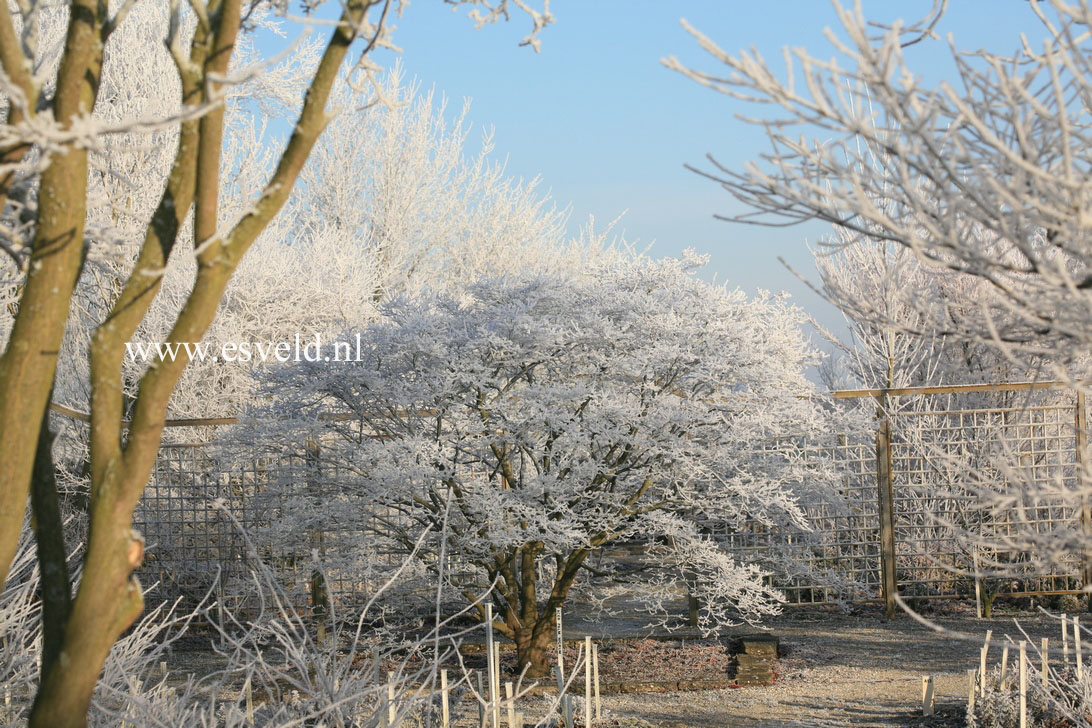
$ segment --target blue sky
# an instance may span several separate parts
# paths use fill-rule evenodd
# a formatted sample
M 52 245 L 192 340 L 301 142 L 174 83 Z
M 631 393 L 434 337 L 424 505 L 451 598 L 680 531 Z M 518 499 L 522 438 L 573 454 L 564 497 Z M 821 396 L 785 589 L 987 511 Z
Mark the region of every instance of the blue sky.
M 437 0 L 414 0 L 396 21 L 395 39 L 408 75 L 456 100 L 472 98 L 470 117 L 477 127 L 494 126 L 496 150 L 514 177 L 540 177 L 558 204 L 572 207 L 574 227 L 591 214 L 604 223 L 626 212 L 620 224 L 628 239 L 650 244 L 653 255 L 674 255 L 687 246 L 712 256 L 708 275 L 748 289 L 787 290 L 825 325 L 836 325 L 840 316 L 786 272 L 776 258 L 782 256 L 799 269 L 812 270 L 807 246 L 828 232 L 821 224 L 783 228 L 758 228 L 714 220 L 713 215 L 740 211 L 731 198 L 714 183 L 682 168 L 684 163 L 702 164 L 706 153 L 737 169 L 766 148 L 761 135 L 733 116 L 750 109 L 662 67 L 660 59 L 673 54 L 691 66 L 714 71 L 717 65 L 678 24 L 682 16 L 729 52 L 753 46 L 780 69 L 782 46 L 802 46 L 825 58 L 835 52 L 822 33 L 825 27 L 837 28 L 837 17 L 827 0 L 676 0 L 669 2 L 610 0 L 552 0 L 551 10 L 557 20 L 543 32 L 541 53 L 517 45 L 531 25 L 526 17 L 516 13 L 510 22 L 476 30 L 461 8 L 454 11 Z M 1023 30 L 1035 41 L 1043 35 L 1025 0 L 955 0 L 938 30 L 953 34 L 959 48 L 1013 51 Z M 907 51 L 916 70 L 931 81 L 953 75 L 946 47 L 928 42 Z M 932 0 L 865 1 L 866 15 L 887 21 L 899 16 L 913 20 L 929 11 Z M 390 66 L 397 58 L 388 52 L 375 59 Z

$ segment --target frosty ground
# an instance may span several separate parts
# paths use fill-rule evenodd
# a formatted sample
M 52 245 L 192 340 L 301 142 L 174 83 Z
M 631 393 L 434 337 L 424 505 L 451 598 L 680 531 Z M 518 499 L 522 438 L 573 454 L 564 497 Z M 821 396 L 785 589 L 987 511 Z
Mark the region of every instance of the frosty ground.
M 975 636 L 976 640 L 962 640 L 932 631 L 904 615 L 887 620 L 878 609 L 867 608 L 859 615 L 792 609 L 765 625 L 782 640 L 778 682 L 770 686 L 687 692 L 609 694 L 602 697 L 604 717 L 617 720 L 609 725 L 637 728 L 689 726 L 761 727 L 800 726 L 911 726 L 936 728 L 963 725 L 967 696 L 967 670 L 976 667 L 985 632 L 992 629 L 991 665 L 1000 659 L 1000 642 L 1006 636 L 1037 645 L 1046 636 L 1056 648 L 1059 640 L 1058 620 L 1036 611 L 1001 611 L 992 619 L 976 619 L 970 605 L 953 606 L 929 619 L 945 629 Z M 178 651 L 172 661 L 172 676 L 176 679 L 215 669 L 215 661 L 208 652 Z M 591 634 L 600 641 L 607 626 L 616 638 L 638 637 L 643 631 L 635 624 L 612 623 L 608 625 L 577 625 L 566 628 L 566 639 Z M 921 677 L 930 674 L 935 679 L 937 714 L 931 718 L 921 717 Z M 457 726 L 476 726 L 478 710 L 466 700 L 456 707 Z M 529 717 L 544 699 L 535 697 L 526 700 Z M 647 675 L 634 674 L 631 679 L 639 681 Z M 648 665 L 651 674 L 662 666 Z M 738 634 L 755 630 L 740 628 Z

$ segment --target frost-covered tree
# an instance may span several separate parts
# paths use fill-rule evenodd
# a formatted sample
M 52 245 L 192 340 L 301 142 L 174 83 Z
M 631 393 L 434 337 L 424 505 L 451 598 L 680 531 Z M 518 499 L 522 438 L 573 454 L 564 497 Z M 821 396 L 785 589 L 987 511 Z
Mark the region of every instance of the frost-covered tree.
M 331 103 L 345 111 L 332 120 L 307 163 L 286 208 L 255 243 L 255 255 L 243 261 L 226 292 L 217 317 L 206 336 L 208 342 L 278 342 L 296 335 L 331 338 L 345 321 L 366 322 L 378 316 L 378 304 L 400 294 L 428 288 L 456 292 L 477 277 L 524 271 L 577 271 L 625 253 L 605 242 L 607 231 L 597 231 L 590 223 L 576 240 L 568 238 L 565 215 L 535 185 L 512 179 L 492 156 L 488 142 L 477 155 L 468 153 L 466 109 L 451 119 L 444 103 L 402 81 L 396 69 L 381 81 L 384 95 L 393 104 L 355 111 L 366 104 L 366 93 L 345 86 Z M 245 409 L 252 397 L 254 360 L 248 364 L 207 361 L 192 361 L 170 403 L 172 417 L 235 416 Z M 165 279 L 163 292 L 136 338 L 145 341 L 165 341 L 171 319 L 189 287 L 194 265 L 177 265 Z M 243 138 L 229 145 L 237 154 L 247 154 L 252 147 Z M 142 364 L 128 361 L 134 382 Z
M 814 359 L 801 332 L 802 314 L 783 299 L 764 295 L 754 298 L 702 282 L 687 270 L 691 261 L 666 260 L 599 267 L 579 276 L 525 276 L 485 279 L 458 297 L 433 293 L 398 298 L 385 306 L 382 320 L 345 333 L 339 361 L 292 364 L 268 372 L 263 384 L 270 404 L 252 413 L 252 440 L 278 455 L 312 462 L 324 497 L 309 507 L 297 479 L 285 484 L 295 494 L 284 523 L 284 534 L 309 533 L 335 522 L 341 532 L 365 531 L 408 547 L 424 529 L 434 529 L 438 546 L 422 550 L 422 566 L 445 580 L 470 568 L 479 584 L 494 585 L 495 629 L 512 639 L 531 675 L 544 675 L 556 614 L 581 574 L 607 545 L 642 540 L 643 584 L 635 589 L 655 611 L 678 594 L 682 573 L 705 606 L 704 626 L 711 630 L 738 617 L 751 621 L 775 611 L 778 595 L 758 566 L 733 560 L 702 529 L 710 522 L 735 527 L 752 518 L 769 526 L 803 523 L 795 489 L 804 481 L 796 460 L 758 455 L 764 440 L 815 435 L 822 422 L 803 369 Z M 595 580 L 610 580 L 612 566 L 596 561 Z
M 605 244 L 607 233 L 589 224 L 576 239 L 568 239 L 565 216 L 536 185 L 508 178 L 486 139 L 479 154 L 468 153 L 467 105 L 451 119 L 446 103 L 404 81 L 397 67 L 380 80 L 383 95 L 392 106 L 368 105 L 368 91 L 345 85 L 336 90 L 330 106 L 343 110 L 332 119 L 305 166 L 284 211 L 260 235 L 234 275 L 205 339 L 215 347 L 225 341 L 273 342 L 291 339 L 295 334 L 331 336 L 343 320 L 365 321 L 377 315 L 376 304 L 398 293 L 429 288 L 455 291 L 476 277 L 532 269 L 542 271 L 581 270 L 591 264 L 624 254 L 624 248 Z M 221 216 L 225 223 L 239 212 L 241 191 L 271 172 L 275 142 L 263 128 L 283 115 L 280 96 L 302 95 L 303 79 L 294 70 L 301 60 L 273 68 L 278 96 L 271 97 L 267 84 L 252 80 L 235 88 L 227 100 L 222 173 L 233 181 L 221 191 Z M 67 328 L 53 400 L 85 412 L 90 399 L 87 348 L 96 322 L 113 303 L 116 283 L 137 252 L 140 229 L 131 224 L 125 229 L 115 225 L 112 250 L 94 256 L 76 289 L 76 316 Z M 206 359 L 191 360 L 170 400 L 168 416 L 191 418 L 234 416 L 246 407 L 253 383 L 247 365 Z M 184 258 L 166 271 L 161 291 L 133 339 L 139 343 L 165 341 L 197 270 L 194 261 Z M 148 192 L 157 167 L 140 165 L 126 177 L 134 189 L 127 199 L 136 221 L 153 203 Z M 116 97 L 152 98 L 165 92 L 136 73 L 115 80 Z M 126 415 L 135 398 L 137 381 L 148 363 L 137 358 L 123 362 Z M 125 153 L 101 155 L 109 169 L 131 163 Z M 0 332 L 10 328 L 13 314 L 0 309 Z M 80 459 L 83 443 L 67 443 Z M 241 65 L 245 67 L 251 50 L 243 45 Z M 188 241 L 193 231 L 185 227 L 179 235 Z M 10 265 L 5 270 L 13 280 L 19 275 Z
M 699 42 L 723 67 L 715 72 L 694 70 L 671 58 L 666 64 L 714 90 L 766 109 L 754 122 L 765 131 L 772 149 L 741 172 L 712 163 L 703 173 L 719 182 L 749 210 L 734 220 L 778 225 L 814 219 L 826 220 L 847 232 L 847 245 L 890 243 L 909 251 L 924 266 L 973 280 L 972 295 L 946 300 L 934 295 L 912 302 L 923 324 L 972 347 L 989 347 L 998 358 L 1046 379 L 1063 379 L 1087 390 L 1086 361 L 1092 346 L 1092 241 L 1089 217 L 1092 128 L 1088 115 L 1092 97 L 1092 4 L 1051 0 L 1019 4 L 1012 11 L 1028 13 L 1029 34 L 1012 40 L 1014 53 L 962 52 L 951 41 L 953 79 L 934 84 L 915 72 L 904 49 L 933 43 L 948 2 L 936 0 L 932 15 L 921 22 L 887 27 L 867 20 L 859 1 L 850 8 L 835 2 L 842 32 L 827 34 L 838 54 L 830 59 L 817 58 L 803 49 L 786 50 L 783 75 L 754 52 L 729 53 L 692 28 Z M 1084 477 L 1033 480 L 1014 453 L 1004 453 L 989 468 L 950 468 L 963 486 L 969 485 L 1002 518 L 1013 510 L 1061 506 L 1079 514 L 1088 495 L 1086 462 Z M 1062 565 L 1088 553 L 1089 540 L 1078 524 L 1040 533 L 1020 515 L 1021 524 L 989 536 L 990 545 L 1002 553 L 1029 553 L 1045 565 Z
M 815 254 L 819 291 L 842 312 L 850 336 L 844 342 L 828 331 L 823 332 L 840 354 L 836 368 L 827 366 L 833 388 L 899 388 L 919 386 L 1023 381 L 1040 377 L 1049 362 L 1044 356 L 1013 359 L 984 342 L 969 341 L 961 332 L 961 326 L 969 314 L 993 293 L 979 278 L 945 268 L 926 265 L 908 249 L 891 242 L 878 241 L 837 227 L 831 239 L 821 243 Z M 1023 393 L 1002 404 L 993 394 L 994 403 L 1016 406 Z M 1038 402 L 1049 393 L 1039 393 Z
M 1053 0 L 1019 6 L 1045 39 L 1037 46 L 1014 37 L 1018 50 L 1009 55 L 951 50 L 956 79 L 931 86 L 906 61 L 904 45 L 936 42 L 935 28 L 948 3 L 937 0 L 933 14 L 923 22 L 885 27 L 866 20 L 859 1 L 851 9 L 835 3 L 844 34 L 829 36 L 841 56 L 824 61 L 799 48 L 785 54 L 789 65 L 782 79 L 757 53 L 730 54 L 691 27 L 702 47 L 727 68 L 727 74 L 695 70 L 669 58 L 666 65 L 717 91 L 773 110 L 755 121 L 768 135 L 772 150 L 759 162 L 739 172 L 716 165 L 705 171 L 751 210 L 735 219 L 758 224 L 823 219 L 859 236 L 853 239 L 887 241 L 906 248 L 928 266 L 948 269 L 980 280 L 985 293 L 956 320 L 936 325 L 971 342 L 993 345 L 1012 357 L 1046 358 L 1053 375 L 1077 380 L 1070 368 L 1092 345 L 1092 256 L 1087 215 L 1091 130 L 1086 111 L 1092 103 L 1092 70 L 1090 57 L 1092 5 Z M 933 300 L 922 300 L 924 314 L 941 312 Z
M 844 341 L 828 331 L 823 334 L 835 347 L 838 355 L 825 360 L 824 376 L 831 389 L 857 386 L 895 388 L 933 383 L 939 346 L 937 331 L 928 326 L 923 327 L 916 303 L 921 295 L 931 295 L 935 290 L 933 282 L 920 268 L 911 253 L 887 244 L 835 245 L 830 250 L 820 249 L 815 254 L 819 288 L 827 298 L 840 307 L 849 331 L 849 339 Z
M 303 69 L 302 95 L 285 100 L 295 121 L 283 149 L 273 153 L 267 174 L 237 175 L 223 169 L 227 96 L 243 82 L 266 75 L 267 63 L 233 68 L 233 57 L 264 10 L 289 17 L 287 2 L 244 3 L 239 0 L 204 1 L 159 3 L 73 0 L 62 7 L 53 26 L 48 2 L 0 3 L 0 92 L 5 100 L 0 128 L 0 249 L 18 270 L 10 300 L 15 318 L 0 358 L 0 436 L 6 459 L 0 474 L 0 584 L 7 579 L 30 492 L 43 575 L 56 581 L 43 585 L 42 681 L 30 721 L 35 726 L 82 726 L 98 676 L 112 644 L 143 610 L 142 589 L 131 573 L 142 562 L 144 543 L 130 522 L 156 459 L 169 401 L 190 357 L 158 358 L 139 376 L 134 401 L 125 405 L 124 349 L 151 309 L 187 226 L 191 226 L 196 273 L 171 322 L 167 341 L 199 342 L 214 320 L 221 297 L 247 251 L 283 208 L 317 139 L 331 120 L 327 103 L 334 88 L 345 78 L 357 84 L 375 79 L 377 68 L 368 55 L 375 47 L 389 47 L 391 0 L 346 0 Z M 109 305 L 98 317 L 90 342 L 90 532 L 79 587 L 73 599 L 66 571 L 52 459 L 48 408 L 66 327 L 80 303 L 74 292 L 95 250 L 113 251 L 124 237 L 112 229 L 127 222 L 139 231 L 136 258 L 117 278 L 103 277 L 104 290 L 112 291 Z M 131 59 L 156 55 L 174 70 L 165 107 L 128 108 L 125 98 L 110 98 L 110 66 L 124 66 L 139 74 Z M 510 3 L 503 0 L 472 8 L 480 23 L 507 17 Z M 159 167 L 141 158 L 142 147 L 160 143 L 170 151 Z M 136 17 L 157 33 L 125 39 L 126 21 Z M 528 43 L 552 17 L 515 0 L 534 20 Z M 150 198 L 143 212 L 118 197 L 131 190 Z M 221 192 L 234 187 L 241 202 L 226 215 Z M 159 179 L 134 184 L 133 175 L 148 167 L 160 169 Z M 102 166 L 97 151 L 112 159 L 132 153 L 130 165 Z M 100 99 L 118 114 L 97 115 Z M 348 56 L 356 39 L 362 39 L 355 63 Z M 177 127 L 177 139 L 155 133 Z M 144 47 L 129 54 L 126 39 Z M 302 3 L 309 15 L 320 3 Z

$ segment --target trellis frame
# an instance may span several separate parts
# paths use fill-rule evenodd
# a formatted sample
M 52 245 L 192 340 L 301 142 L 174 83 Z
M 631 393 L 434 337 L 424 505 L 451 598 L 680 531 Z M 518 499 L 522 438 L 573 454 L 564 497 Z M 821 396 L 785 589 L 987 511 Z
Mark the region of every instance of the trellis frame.
M 1050 588 L 1029 588 L 999 592 L 1002 597 L 1078 593 L 1092 584 L 1092 511 L 1087 493 L 1087 405 L 1084 392 L 1059 381 L 851 390 L 832 393 L 834 400 L 875 399 L 877 418 L 871 467 L 866 463 L 864 442 L 850 442 L 844 435 L 834 447 L 840 461 L 849 466 L 848 478 L 853 479 L 851 504 L 858 509 L 839 514 L 817 512 L 819 547 L 802 536 L 787 535 L 785 543 L 775 543 L 771 534 L 733 534 L 725 539 L 727 549 L 745 558 L 758 557 L 776 548 L 821 550 L 819 559 L 831 564 L 830 571 L 865 585 L 866 595 L 845 600 L 831 584 L 795 582 L 781 584 L 791 604 L 809 604 L 880 599 L 890 616 L 896 611 L 895 596 L 903 586 L 940 584 L 936 576 L 908 580 L 900 577 L 900 559 L 905 560 L 900 517 L 914 513 L 913 499 L 897 481 L 915 475 L 910 463 L 924 455 L 901 456 L 893 424 L 904 417 L 958 417 L 958 423 L 947 429 L 976 429 L 978 420 L 1001 417 L 1002 427 L 1028 428 L 1030 441 L 1043 443 L 1033 454 L 1060 460 L 1050 467 L 1070 468 L 1082 492 L 1078 517 L 1086 546 L 1073 574 L 1050 574 L 1035 578 Z M 891 403 L 904 397 L 1038 391 L 1074 389 L 1074 404 L 1027 408 L 943 409 L 921 413 L 893 413 Z M 175 516 L 183 517 L 186 512 L 163 499 L 156 503 L 155 478 L 163 475 L 163 466 L 183 461 L 178 454 L 201 445 L 164 444 L 146 505 L 166 508 L 159 518 L 170 527 Z M 245 554 L 235 545 L 209 543 L 204 551 L 195 545 L 193 568 L 216 561 L 225 573 L 245 568 Z M 308 573 L 300 595 L 320 611 L 325 611 L 328 599 L 339 590 L 354 586 L 324 582 L 320 574 Z M 169 420 L 166 426 L 177 428 L 227 427 L 239 423 L 236 417 Z M 231 474 L 204 472 L 192 482 L 194 494 L 212 476 L 221 489 L 230 485 Z M 228 506 L 244 525 L 252 520 L 243 499 Z M 1050 420 L 1047 415 L 1061 417 L 1071 406 L 1070 434 L 1061 433 L 1061 420 Z M 86 414 L 54 404 L 55 412 L 86 422 Z M 307 491 L 315 491 L 315 474 L 304 465 L 304 480 Z M 959 592 L 913 595 L 925 599 L 960 598 Z M 325 534 L 314 533 L 312 542 L 319 551 L 325 548 Z M 1028 422 L 1005 423 L 1022 412 Z M 222 548 L 212 560 L 196 556 Z M 1034 435 L 1035 427 L 1045 432 L 1054 427 L 1055 434 Z M 1048 527 L 1055 518 L 1049 512 L 1043 521 Z M 867 489 L 875 489 L 870 506 L 867 501 Z M 220 497 L 220 490 L 215 492 L 196 497 Z M 354 602 L 360 601 L 360 595 L 344 595 Z M 259 478 L 257 471 L 246 477 Z

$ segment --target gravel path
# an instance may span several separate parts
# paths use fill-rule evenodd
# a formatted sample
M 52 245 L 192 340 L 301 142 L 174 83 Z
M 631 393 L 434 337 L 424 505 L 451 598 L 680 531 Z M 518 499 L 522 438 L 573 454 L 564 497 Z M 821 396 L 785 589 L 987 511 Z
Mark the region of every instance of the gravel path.
M 787 654 L 780 661 L 783 677 L 772 686 L 685 693 L 607 696 L 603 704 L 614 716 L 636 718 L 663 726 L 936 726 L 961 726 L 967 691 L 966 669 L 975 667 L 986 629 L 993 629 L 994 645 L 1005 634 L 1021 640 L 1014 616 L 1037 646 L 1043 636 L 1056 643 L 1059 636 L 1058 622 L 1040 614 L 1010 615 L 983 621 L 963 616 L 937 617 L 935 621 L 946 628 L 980 636 L 976 642 L 962 641 L 930 631 L 904 615 L 896 618 L 807 615 L 797 612 L 770 623 L 771 632 L 779 636 Z M 921 676 L 934 675 L 939 717 L 925 720 L 920 715 Z M 1000 659 L 1000 646 L 990 648 L 991 665 Z

